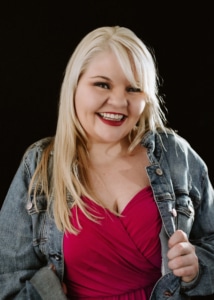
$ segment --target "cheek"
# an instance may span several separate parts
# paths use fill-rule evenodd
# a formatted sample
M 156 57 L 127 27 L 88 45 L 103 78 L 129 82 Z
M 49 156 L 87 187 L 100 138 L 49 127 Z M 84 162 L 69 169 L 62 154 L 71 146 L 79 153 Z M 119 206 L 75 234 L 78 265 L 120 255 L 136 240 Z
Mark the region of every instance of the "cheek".
M 75 95 L 75 105 L 76 113 L 79 119 L 82 115 L 83 115 L 87 107 L 87 95 L 82 91 L 78 89 Z
M 141 115 L 145 108 L 146 102 L 145 100 L 140 100 L 142 101 L 137 101 L 133 106 L 133 112 L 136 116 L 140 116 Z
M 75 97 L 75 108 L 76 114 L 78 119 L 80 119 L 82 109 L 81 111 L 81 109 L 80 102 L 76 100 L 79 99 Z
M 82 110 L 83 111 L 86 113 L 91 113 L 97 110 L 97 109 L 99 105 L 99 99 L 96 94 L 96 93 L 91 92 L 91 89 L 83 87 L 81 87 L 77 90 L 75 98 L 75 103 L 77 114 L 82 114 Z
M 74 99 L 74 103 L 77 116 L 79 115 L 80 107 L 80 106 L 81 100 L 80 102 L 81 97 L 79 95 L 79 89 L 77 88 Z

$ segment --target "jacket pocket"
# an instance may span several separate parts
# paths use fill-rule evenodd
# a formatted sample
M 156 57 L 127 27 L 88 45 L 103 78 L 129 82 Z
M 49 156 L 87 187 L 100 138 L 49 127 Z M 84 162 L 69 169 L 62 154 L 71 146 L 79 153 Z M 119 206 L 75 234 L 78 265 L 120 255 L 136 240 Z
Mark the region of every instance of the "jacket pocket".
M 41 194 L 36 196 L 35 201 L 34 201 L 32 195 L 29 199 L 26 207 L 29 215 L 31 216 L 32 224 L 32 241 L 34 248 L 34 249 L 38 256 L 42 261 L 47 261 L 47 242 L 48 238 L 46 237 L 48 236 L 47 229 L 48 231 L 47 224 L 48 213 L 47 206 L 47 200 L 45 196 Z
M 176 229 L 180 229 L 184 231 L 187 235 L 188 237 L 191 230 L 194 219 L 195 213 L 193 205 L 191 198 L 187 195 L 186 194 L 176 195 L 176 209 L 177 213 L 176 224 Z

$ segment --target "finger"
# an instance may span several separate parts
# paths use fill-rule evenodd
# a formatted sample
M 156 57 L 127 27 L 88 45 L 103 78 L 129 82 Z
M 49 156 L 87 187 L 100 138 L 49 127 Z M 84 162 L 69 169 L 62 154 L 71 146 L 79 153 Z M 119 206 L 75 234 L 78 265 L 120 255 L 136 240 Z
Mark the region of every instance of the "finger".
M 177 257 L 186 255 L 190 253 L 194 253 L 195 251 L 195 249 L 193 245 L 188 242 L 180 242 L 172 246 L 169 250 L 167 254 L 168 259 L 171 260 Z
M 181 242 L 185 242 L 189 240 L 188 239 L 187 236 L 185 232 L 181 230 L 177 230 L 177 232 L 176 230 L 170 238 L 168 242 L 168 244 L 169 248 L 173 247 L 176 244 Z
M 64 293 L 67 294 L 67 287 L 65 283 L 63 281 L 62 284 L 62 288 Z
M 183 281 L 188 282 L 192 280 L 196 277 L 199 271 L 199 267 L 198 258 L 194 251 L 189 253 L 189 254 L 181 256 L 178 256 L 170 260 L 169 260 L 168 264 L 169 268 L 173 271 L 174 275 L 181 277 Z
M 55 274 L 56 272 L 56 266 L 55 268 L 54 264 L 50 263 L 52 264 L 49 264 L 48 268 L 54 272 Z
M 199 268 L 198 261 L 195 261 L 190 264 L 188 264 L 188 265 L 184 263 L 184 266 L 181 262 L 181 266 L 181 267 L 172 268 L 172 271 L 174 275 L 182 278 L 182 281 L 189 282 L 193 280 L 197 275 L 199 271 Z M 180 263 L 174 262 L 172 263 L 175 265 L 179 265 Z M 170 263 L 169 265 L 171 265 Z
M 173 270 L 173 274 L 178 277 L 181 277 L 182 281 L 186 282 L 190 282 L 191 281 L 195 278 L 196 278 L 196 277 L 198 273 L 198 269 L 193 266 L 186 266 L 185 268 L 181 268 Z
M 176 270 L 188 267 L 193 266 L 194 269 L 195 264 L 197 267 L 198 263 L 198 259 L 196 255 L 196 254 L 191 252 L 191 253 L 187 254 L 189 255 L 178 256 L 170 260 L 169 259 L 168 265 L 171 270 Z M 183 276 L 187 275 L 185 274 L 181 275 Z

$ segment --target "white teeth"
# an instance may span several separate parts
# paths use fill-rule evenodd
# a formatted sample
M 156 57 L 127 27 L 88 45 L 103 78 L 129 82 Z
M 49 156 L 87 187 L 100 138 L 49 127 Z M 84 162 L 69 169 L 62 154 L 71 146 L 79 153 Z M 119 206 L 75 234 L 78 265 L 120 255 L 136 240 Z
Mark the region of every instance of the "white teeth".
M 124 115 L 119 114 L 105 113 L 99 113 L 102 117 L 103 118 L 109 120 L 119 121 L 122 120 L 123 116 Z

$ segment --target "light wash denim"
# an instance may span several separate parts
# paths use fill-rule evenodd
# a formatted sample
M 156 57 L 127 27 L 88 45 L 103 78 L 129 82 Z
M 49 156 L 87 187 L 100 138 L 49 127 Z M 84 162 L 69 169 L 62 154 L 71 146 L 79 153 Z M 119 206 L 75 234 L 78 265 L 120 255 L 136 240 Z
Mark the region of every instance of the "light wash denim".
M 203 161 L 183 138 L 172 134 L 147 132 L 141 143 L 148 149 L 148 156 L 151 163 L 147 170 L 154 196 L 159 209 L 163 224 L 160 236 L 162 248 L 162 276 L 155 286 L 151 296 L 151 300 L 182 299 L 187 299 L 191 296 L 214 294 L 214 192 L 208 174 L 207 167 Z M 61 287 L 61 281 L 63 281 L 64 267 L 63 251 L 62 247 L 63 235 L 56 227 L 52 215 L 47 214 L 47 202 L 44 195 L 37 195 L 37 211 L 31 199 L 28 198 L 28 186 L 37 165 L 40 160 L 44 148 L 49 142 L 51 138 L 47 138 L 33 144 L 25 153 L 15 176 L 12 182 L 0 212 L 0 300 L 8 299 L 34 299 L 57 300 L 66 299 Z M 176 229 L 181 229 L 188 235 L 190 242 L 194 245 L 199 259 L 200 269 L 198 277 L 190 283 L 181 282 L 180 278 L 174 276 L 167 266 L 167 241 Z M 56 275 L 49 267 L 50 263 L 56 267 Z M 49 160 L 49 167 L 51 171 L 53 152 Z M 177 212 L 177 217 L 172 213 L 174 208 Z

